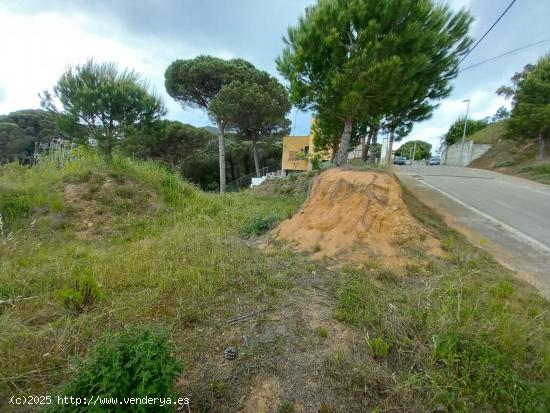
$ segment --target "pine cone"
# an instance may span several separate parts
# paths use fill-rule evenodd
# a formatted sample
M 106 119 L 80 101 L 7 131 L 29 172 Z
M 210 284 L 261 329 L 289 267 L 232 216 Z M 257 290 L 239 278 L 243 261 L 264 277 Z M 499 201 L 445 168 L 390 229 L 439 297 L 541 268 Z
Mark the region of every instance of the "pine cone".
M 233 347 L 229 347 L 224 350 L 224 358 L 227 360 L 233 360 L 237 358 L 237 350 Z

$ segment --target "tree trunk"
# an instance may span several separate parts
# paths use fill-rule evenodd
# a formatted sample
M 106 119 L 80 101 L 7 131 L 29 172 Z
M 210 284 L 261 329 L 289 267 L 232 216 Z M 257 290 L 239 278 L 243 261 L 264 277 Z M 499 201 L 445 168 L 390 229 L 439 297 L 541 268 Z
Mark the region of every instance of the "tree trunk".
M 387 150 L 385 163 L 388 167 L 390 166 L 392 150 L 393 146 L 394 139 L 395 135 L 394 136 L 394 131 L 393 128 L 390 132 L 390 138 Z
M 112 145 L 110 144 L 109 143 L 106 147 L 106 158 L 108 162 L 112 162 Z
M 331 158 L 330 162 L 333 163 L 335 162 L 335 159 L 338 152 L 338 146 L 336 146 L 332 148 Z
M 252 141 L 253 151 L 254 159 L 254 163 L 255 167 L 256 177 L 261 177 L 260 165 L 259 160 L 259 156 L 258 152 L 255 137 Z
M 226 188 L 226 179 L 225 156 L 224 132 L 224 126 L 223 121 L 217 121 L 218 132 L 219 154 L 219 167 L 220 189 L 220 193 L 224 193 Z
M 364 141 L 362 155 L 362 160 L 366 162 L 368 159 L 368 154 L 371 144 L 372 138 L 374 134 L 374 128 L 370 126 L 367 139 Z
M 545 137 L 540 133 L 538 138 L 539 142 L 539 154 L 538 158 L 540 162 L 541 161 L 545 159 L 546 145 L 546 141 Z
M 107 161 L 108 162 L 112 162 L 113 157 L 112 156 L 113 142 L 112 137 L 108 135 L 105 140 L 106 140 L 106 143 L 104 147 L 105 149 L 105 157 Z
M 228 160 L 230 168 L 231 175 L 231 179 L 232 181 L 237 179 L 237 177 L 235 171 L 234 163 L 233 158 L 232 156 L 229 156 Z
M 338 166 L 344 165 L 347 161 L 349 144 L 351 136 L 353 121 L 351 117 L 345 119 L 344 128 L 338 152 L 335 158 L 335 164 Z
M 370 151 L 371 152 L 370 161 L 375 164 L 376 157 L 377 139 L 379 128 L 377 125 L 374 129 L 373 135 L 371 140 Z

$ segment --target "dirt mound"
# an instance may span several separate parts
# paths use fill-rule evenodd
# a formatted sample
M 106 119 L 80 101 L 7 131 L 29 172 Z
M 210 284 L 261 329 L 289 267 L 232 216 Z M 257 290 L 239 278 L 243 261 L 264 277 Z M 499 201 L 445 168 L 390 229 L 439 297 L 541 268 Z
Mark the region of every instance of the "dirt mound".
M 63 188 L 65 202 L 71 214 L 77 237 L 86 239 L 107 236 L 118 235 L 139 218 L 154 214 L 159 207 L 155 202 L 156 196 L 152 190 L 130 178 L 119 176 L 111 176 L 100 172 L 91 174 L 81 181 L 68 183 Z
M 371 171 L 358 171 L 331 169 L 321 174 L 314 182 L 308 199 L 299 213 L 280 224 L 276 231 L 276 238 L 291 241 L 299 251 L 312 251 L 315 258 L 325 258 L 333 259 L 338 263 L 369 264 L 377 264 L 396 269 L 404 267 L 408 261 L 405 252 L 420 249 L 429 254 L 440 255 L 439 242 L 417 221 L 411 216 L 401 197 L 401 190 L 396 178 L 389 174 Z

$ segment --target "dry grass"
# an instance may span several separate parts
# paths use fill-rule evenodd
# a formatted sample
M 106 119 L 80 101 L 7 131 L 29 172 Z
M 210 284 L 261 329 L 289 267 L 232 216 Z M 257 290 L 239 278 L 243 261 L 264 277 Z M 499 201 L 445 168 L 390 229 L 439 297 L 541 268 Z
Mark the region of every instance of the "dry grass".
M 481 157 L 473 161 L 469 166 L 477 168 L 493 170 L 503 173 L 514 175 L 533 180 L 543 183 L 550 184 L 550 162 L 541 162 L 536 160 L 538 155 L 538 143 L 536 139 L 524 140 L 514 140 L 506 137 L 506 122 L 504 121 L 489 126 L 473 135 L 474 142 L 479 143 L 488 143 L 493 145 L 491 149 Z
M 306 178 L 295 178 L 275 184 L 285 192 L 246 192 L 221 196 L 202 193 L 154 164 L 118 159 L 112 166 L 90 157 L 61 170 L 46 166 L 32 170 L 11 166 L 0 172 L 0 188 L 10 188 L 0 194 L 0 208 L 8 218 L 0 247 L 0 298 L 33 297 L 0 307 L 0 405 L 8 411 L 16 409 L 5 400 L 13 394 L 52 394 L 72 373 L 74 356 L 83 356 L 105 332 L 119 331 L 126 325 L 142 324 L 165 328 L 176 347 L 185 370 L 176 384 L 176 392 L 191 399 L 192 411 L 208 412 L 305 411 L 339 412 L 366 411 L 544 411 L 550 410 L 550 305 L 487 256 L 464 240 L 408 193 L 404 196 L 410 212 L 444 241 L 446 256 L 427 258 L 417 251 L 418 258 L 405 277 L 393 274 L 381 262 L 362 268 L 331 269 L 268 238 L 244 237 L 242 232 L 254 217 L 290 216 L 305 198 Z M 125 225 L 114 233 L 84 239 L 74 236 L 78 228 L 70 217 L 65 225 L 28 228 L 37 209 L 45 207 L 63 214 L 68 213 L 62 188 L 70 181 L 85 184 L 96 175 L 117 175 L 126 182 L 137 182 L 150 193 L 156 207 L 146 211 L 108 209 L 113 218 L 124 218 Z M 58 292 L 84 271 L 96 279 L 102 296 L 78 314 L 68 311 L 59 300 Z M 235 361 L 223 360 L 223 350 L 232 345 L 239 354 Z

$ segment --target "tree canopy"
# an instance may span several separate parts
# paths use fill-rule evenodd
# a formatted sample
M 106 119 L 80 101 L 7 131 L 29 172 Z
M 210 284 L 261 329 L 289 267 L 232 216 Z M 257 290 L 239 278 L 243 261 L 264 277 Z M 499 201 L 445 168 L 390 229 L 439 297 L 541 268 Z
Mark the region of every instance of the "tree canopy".
M 274 135 L 281 136 L 289 132 L 290 123 L 286 116 L 291 106 L 286 89 L 276 79 L 265 72 L 257 71 L 248 81 L 242 81 L 236 80 L 224 86 L 210 104 L 210 111 L 215 117 L 225 119 L 227 129 L 236 133 L 252 143 L 252 147 L 255 165 L 256 175 L 260 176 L 260 165 L 257 147 L 258 140 Z
M 452 145 L 461 142 L 464 133 L 465 117 L 460 117 L 451 125 L 449 129 L 445 135 L 445 143 L 448 145 Z M 478 131 L 484 129 L 489 125 L 489 121 L 486 119 L 474 120 L 476 119 L 468 119 L 466 126 L 466 138 L 472 135 Z
M 494 123 L 507 119 L 510 117 L 510 111 L 504 106 L 500 106 L 495 113 L 491 118 L 491 122 Z
M 125 150 L 128 154 L 144 158 L 159 160 L 169 165 L 176 170 L 181 169 L 182 165 L 194 157 L 199 156 L 210 147 L 215 139 L 215 135 L 209 131 L 176 121 L 162 120 L 152 124 L 147 128 L 138 131 L 134 131 L 129 137 Z
M 45 143 L 56 137 L 64 137 L 61 131 L 54 115 L 47 111 L 36 109 L 29 109 L 12 112 L 7 115 L 0 115 L 0 162 L 5 162 L 16 159 L 22 159 L 33 154 L 35 147 L 35 143 Z
M 342 128 L 342 122 L 326 113 L 318 113 L 312 128 L 314 135 L 314 145 L 317 151 L 332 151 L 333 158 L 337 154 L 341 140 Z M 354 148 L 358 145 L 367 132 L 366 124 L 356 123 L 353 126 L 350 138 L 349 148 Z
M 546 159 L 546 152 L 547 140 L 550 135 L 550 53 L 543 57 L 534 65 L 527 65 L 522 72 L 518 73 L 512 78 L 513 86 L 500 88 L 497 92 L 498 93 L 513 97 L 513 107 L 510 119 L 507 124 L 511 135 L 517 138 L 537 138 L 539 143 L 539 160 Z
M 224 136 L 227 122 L 225 113 L 211 111 L 211 103 L 218 95 L 223 87 L 228 85 L 235 81 L 247 82 L 253 79 L 256 71 L 253 65 L 242 59 L 236 59 L 226 60 L 210 56 L 199 56 L 193 59 L 185 60 L 177 60 L 170 64 L 165 72 L 165 86 L 168 94 L 185 107 L 194 107 L 206 110 L 216 124 L 218 131 L 219 170 L 220 192 L 224 192 L 226 184 L 226 161 Z
M 336 163 L 345 163 L 353 123 L 358 121 L 373 125 L 384 117 L 388 127 L 393 130 L 401 123 L 413 122 L 427 117 L 433 106 L 428 102 L 448 96 L 451 88 L 449 82 L 457 73 L 459 59 L 467 50 L 472 41 L 467 35 L 472 18 L 465 9 L 453 14 L 448 5 L 430 0 L 389 0 L 382 2 L 375 0 L 320 0 L 315 6 L 309 7 L 296 26 L 290 27 L 285 41 L 287 45 L 277 60 L 278 69 L 290 82 L 291 100 L 302 108 L 311 108 L 318 112 L 330 112 L 331 116 L 342 122 L 343 131 Z
M 74 125 L 84 125 L 90 137 L 94 139 L 104 154 L 111 158 L 113 148 L 124 140 L 130 128 L 142 128 L 161 118 L 166 112 L 163 102 L 155 93 L 151 91 L 148 83 L 142 79 L 138 73 L 127 69 L 120 71 L 115 63 L 109 63 L 99 64 L 90 59 L 83 65 L 68 68 L 58 81 L 53 90 L 53 94 L 45 90 L 41 98 L 43 107 L 55 113 L 61 114 L 68 123 Z M 56 107 L 55 98 L 63 105 L 60 109 Z
M 413 152 L 414 160 L 421 160 L 430 158 L 431 154 L 432 145 L 430 143 L 420 140 L 416 140 L 414 141 L 409 141 L 405 143 L 398 148 L 395 153 L 398 156 L 402 156 L 410 158 Z

